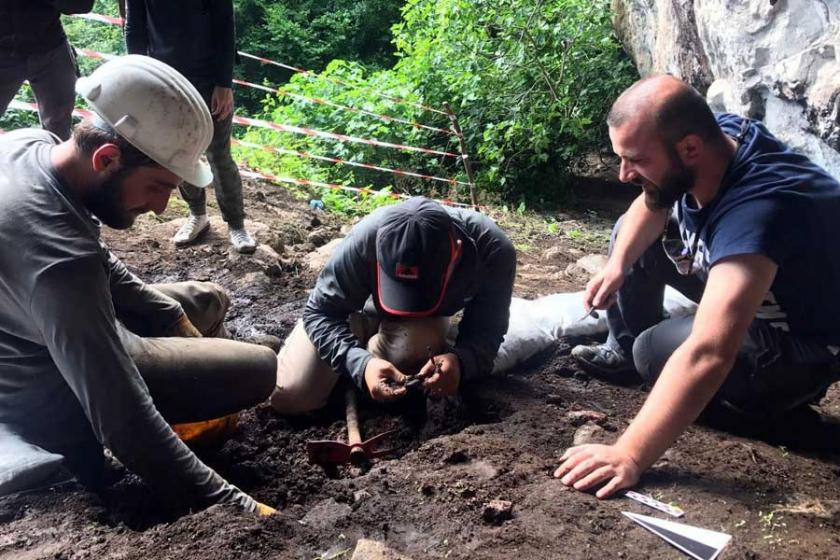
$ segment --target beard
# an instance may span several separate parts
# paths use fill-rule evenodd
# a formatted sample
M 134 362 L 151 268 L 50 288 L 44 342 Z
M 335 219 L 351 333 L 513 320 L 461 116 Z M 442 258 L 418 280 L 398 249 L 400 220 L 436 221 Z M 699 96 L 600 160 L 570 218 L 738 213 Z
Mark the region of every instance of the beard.
M 670 209 L 685 194 L 693 188 L 696 177 L 695 171 L 689 168 L 679 159 L 675 152 L 670 155 L 671 167 L 657 186 L 647 182 L 642 185 L 645 195 L 646 206 L 652 211 Z
M 124 178 L 129 174 L 124 170 L 120 170 L 103 182 L 98 189 L 90 191 L 82 197 L 82 201 L 86 208 L 108 227 L 119 230 L 129 229 L 133 224 L 138 214 L 126 210 L 121 203 L 121 196 L 124 190 Z

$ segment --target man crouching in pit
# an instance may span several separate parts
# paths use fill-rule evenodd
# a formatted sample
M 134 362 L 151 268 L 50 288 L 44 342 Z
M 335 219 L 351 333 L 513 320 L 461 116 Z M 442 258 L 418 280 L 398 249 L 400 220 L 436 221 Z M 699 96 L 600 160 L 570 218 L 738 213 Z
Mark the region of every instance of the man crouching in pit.
M 216 338 L 226 334 L 222 322 L 230 301 L 218 285 L 195 282 L 149 286 L 130 272 L 100 241 L 100 221 L 115 229 L 128 229 L 140 213 L 163 213 L 173 190 L 184 180 L 205 186 L 212 181 L 212 172 L 200 158 L 212 136 L 211 116 L 197 91 L 171 67 L 144 56 L 113 58 L 76 86 L 96 114 L 76 127 L 73 138 L 63 143 L 47 131 L 17 130 L 0 138 L 0 278 L 0 457 L 21 450 L 58 459 L 84 482 L 102 484 L 103 445 L 127 468 L 140 476 L 176 510 L 198 509 L 223 502 L 266 515 L 275 510 L 254 500 L 202 463 L 171 429 L 170 423 L 207 421 L 263 402 L 270 392 L 276 368 L 276 355 L 266 347 Z M 9 481 L 10 473 L 0 471 L 0 481 Z M 0 492 L 22 489 L 5 486 Z
M 270 402 L 282 414 L 299 414 L 322 408 L 337 381 L 345 376 L 376 402 L 397 400 L 407 393 L 406 382 L 415 376 L 429 395 L 438 397 L 455 395 L 462 383 L 489 372 L 507 328 L 516 263 L 515 252 L 510 240 L 491 219 L 475 211 L 447 208 L 425 198 L 419 197 L 373 212 L 353 228 L 321 273 L 306 305 L 303 318 L 290 333 L 278 357 L 277 385 Z M 446 339 L 451 316 L 463 309 L 457 340 L 450 346 Z

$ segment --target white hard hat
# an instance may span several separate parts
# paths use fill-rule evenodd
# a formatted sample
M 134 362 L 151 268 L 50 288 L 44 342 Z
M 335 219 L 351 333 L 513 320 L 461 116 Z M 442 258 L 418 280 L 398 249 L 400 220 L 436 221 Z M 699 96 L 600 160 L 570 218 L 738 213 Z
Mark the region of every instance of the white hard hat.
M 197 90 L 186 78 L 169 65 L 149 57 L 138 55 L 128 55 L 115 58 L 101 65 L 90 76 L 77 79 L 76 91 L 85 99 L 92 110 L 96 113 L 122 137 L 157 163 L 191 184 L 202 187 L 209 185 L 213 179 L 212 171 L 201 158 L 213 137 L 213 123 L 206 104 Z

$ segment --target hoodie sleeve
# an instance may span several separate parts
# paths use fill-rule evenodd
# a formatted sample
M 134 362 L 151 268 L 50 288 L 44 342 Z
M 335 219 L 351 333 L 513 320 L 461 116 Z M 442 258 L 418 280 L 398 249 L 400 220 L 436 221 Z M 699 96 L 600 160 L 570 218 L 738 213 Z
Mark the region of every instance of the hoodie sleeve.
M 233 67 L 236 54 L 235 39 L 235 19 L 232 0 L 211 0 L 210 4 L 212 27 L 212 36 L 215 40 L 214 61 L 214 74 L 213 78 L 215 86 L 227 88 L 232 88 Z
M 348 320 L 351 313 L 362 309 L 371 292 L 373 264 L 364 257 L 364 246 L 366 242 L 365 227 L 360 223 L 340 245 L 321 273 L 307 303 L 303 317 L 303 321 L 306 332 L 322 359 L 329 363 L 338 374 L 351 377 L 358 387 L 364 388 L 364 371 L 372 356 L 352 332 Z

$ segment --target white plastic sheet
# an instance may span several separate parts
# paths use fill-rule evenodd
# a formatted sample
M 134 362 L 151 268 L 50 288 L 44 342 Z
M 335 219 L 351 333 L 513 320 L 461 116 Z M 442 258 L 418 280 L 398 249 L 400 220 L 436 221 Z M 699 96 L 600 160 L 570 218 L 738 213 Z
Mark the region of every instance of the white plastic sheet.
M 513 298 L 511 303 L 509 328 L 494 362 L 493 372 L 507 371 L 545 349 L 562 336 L 577 336 L 602 334 L 607 331 L 606 312 L 599 311 L 597 319 L 587 316 L 581 319 L 586 314 L 582 292 L 553 294 L 533 300 Z M 672 288 L 666 287 L 664 303 L 664 309 L 672 318 L 694 313 L 697 305 Z

